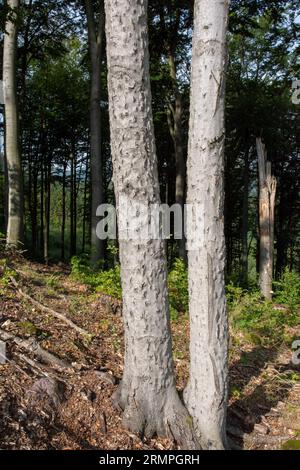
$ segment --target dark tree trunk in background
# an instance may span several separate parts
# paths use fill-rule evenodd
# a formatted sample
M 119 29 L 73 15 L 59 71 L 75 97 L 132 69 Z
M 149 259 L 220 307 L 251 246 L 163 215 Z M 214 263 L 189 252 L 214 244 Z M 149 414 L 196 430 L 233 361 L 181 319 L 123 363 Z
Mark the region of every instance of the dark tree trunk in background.
M 65 162 L 63 166 L 62 188 L 62 215 L 61 236 L 61 258 L 63 262 L 65 259 L 65 236 L 66 216 L 66 173 L 67 165 Z
M 88 158 L 86 162 L 86 167 L 84 183 L 84 192 L 83 207 L 82 228 L 82 250 L 83 254 L 85 252 L 86 242 L 86 225 L 88 210 L 87 206 L 88 196 Z
M 89 49 L 91 64 L 91 80 L 90 103 L 90 123 L 91 167 L 91 260 L 93 264 L 104 258 L 104 243 L 96 236 L 96 230 L 98 219 L 96 215 L 97 207 L 103 203 L 103 187 L 101 137 L 101 109 L 100 105 L 101 95 L 101 75 L 102 53 L 102 46 L 104 30 L 104 4 L 103 0 L 99 0 L 99 11 L 96 12 L 92 0 L 85 0 L 85 4 L 88 27 Z
M 47 161 L 45 168 L 45 199 L 44 197 L 45 203 L 45 207 L 44 214 L 45 212 L 44 235 L 44 248 L 43 255 L 45 263 L 48 264 L 49 262 L 49 247 L 50 225 L 50 219 L 51 197 L 51 161 Z
M 243 197 L 242 218 L 242 248 L 241 269 L 242 277 L 241 275 L 243 285 L 247 287 L 248 281 L 248 241 L 249 219 L 249 157 L 250 149 L 245 151 L 244 181 Z
M 44 173 L 43 162 L 41 162 L 41 173 L 40 192 L 40 249 L 41 253 L 43 253 L 44 247 Z
M 76 175 L 76 171 L 77 165 L 74 144 L 72 144 L 72 148 L 73 147 L 70 160 L 71 160 L 71 164 L 70 187 L 70 257 L 76 255 L 77 235 L 77 206 Z
M 38 205 L 38 173 L 36 168 L 33 168 L 33 185 L 32 192 L 33 190 L 32 203 L 32 238 L 31 236 L 32 244 L 32 248 L 34 256 L 36 255 L 37 246 L 38 224 L 38 215 L 37 211 Z
M 277 235 L 276 242 L 277 240 L 276 267 L 276 274 L 277 280 L 283 274 L 283 270 L 288 263 L 287 254 L 290 243 L 290 221 L 291 217 L 290 216 L 289 193 L 287 188 L 283 181 L 280 181 L 280 190 L 279 195 L 278 214 L 277 229 L 276 231 Z
M 173 86 L 174 95 L 175 99 L 173 104 L 169 103 L 168 108 L 168 123 L 171 136 L 174 144 L 175 162 L 176 170 L 175 193 L 175 202 L 180 205 L 183 215 L 184 211 L 186 179 L 186 162 L 184 156 L 182 133 L 182 115 L 183 111 L 182 96 L 178 84 L 176 65 L 173 53 L 170 50 L 168 59 L 170 74 Z M 183 236 L 178 242 L 179 256 L 187 262 L 186 246 L 185 248 L 186 241 L 184 235 L 184 224 L 182 224 L 182 230 Z
M 231 184 L 231 156 L 229 153 L 225 153 L 225 158 L 224 162 L 225 168 L 225 201 L 224 210 L 225 228 L 226 250 L 226 263 L 225 267 L 226 271 L 226 275 L 229 279 L 232 273 L 233 255 L 233 248 L 232 225 L 232 209 L 231 190 L 230 192 Z
M 26 23 L 24 28 L 23 37 L 23 42 L 21 62 L 21 70 L 20 77 L 21 81 L 20 94 L 20 125 L 21 145 L 23 140 L 23 134 L 24 124 L 26 121 L 25 111 L 27 90 L 26 89 L 26 77 L 28 65 L 28 53 L 30 42 L 30 29 L 33 16 L 32 14 L 33 12 L 32 8 L 33 4 L 33 0 L 29 0 L 27 7 Z
M 168 13 L 169 17 L 168 19 L 171 23 L 171 16 L 173 17 L 172 26 L 167 25 L 165 11 L 162 5 L 159 10 L 161 34 L 165 44 L 166 54 L 168 60 L 169 70 L 172 86 L 172 96 L 168 98 L 167 109 L 167 116 L 169 131 L 173 142 L 175 161 L 175 202 L 180 205 L 183 215 L 184 209 L 186 186 L 186 163 L 184 154 L 182 121 L 183 111 L 183 99 L 179 84 L 179 80 L 177 74 L 177 68 L 175 55 L 177 47 L 179 33 L 181 14 L 180 4 L 177 8 L 169 9 Z M 187 263 L 186 242 L 184 234 L 184 222 L 182 225 L 182 232 L 183 236 L 177 241 L 178 245 L 178 250 L 179 256 Z

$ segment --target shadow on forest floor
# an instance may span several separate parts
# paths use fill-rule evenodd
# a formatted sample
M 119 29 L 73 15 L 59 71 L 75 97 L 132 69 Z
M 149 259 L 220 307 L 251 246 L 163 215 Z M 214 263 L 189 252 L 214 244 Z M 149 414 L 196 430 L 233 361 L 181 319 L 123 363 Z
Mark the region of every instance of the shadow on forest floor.
M 298 378 L 299 368 L 291 363 L 287 350 L 283 351 L 277 348 L 257 347 L 250 351 L 243 351 L 239 359 L 230 366 L 230 374 L 231 394 L 228 411 L 228 415 L 229 429 L 237 428 L 248 434 L 252 433 L 255 429 L 255 425 L 265 422 L 265 416 L 277 416 L 279 412 L 276 407 L 281 404 L 286 399 Z M 266 428 L 266 434 L 270 431 Z

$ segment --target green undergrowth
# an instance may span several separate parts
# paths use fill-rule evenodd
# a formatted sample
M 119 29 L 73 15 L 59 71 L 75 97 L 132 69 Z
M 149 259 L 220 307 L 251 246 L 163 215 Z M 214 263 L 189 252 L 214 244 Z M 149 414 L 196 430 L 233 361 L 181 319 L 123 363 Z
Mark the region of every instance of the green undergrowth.
M 300 450 L 300 440 L 290 440 L 281 445 L 283 446 L 280 448 L 283 450 Z
M 265 346 L 279 345 L 284 342 L 290 342 L 292 339 L 287 332 L 287 328 L 293 328 L 299 324 L 300 289 L 300 275 L 295 272 L 286 270 L 279 281 L 274 282 L 274 298 L 272 302 L 262 299 L 260 292 L 254 288 L 247 290 L 229 283 L 226 288 L 227 302 L 230 322 L 233 333 L 242 331 L 244 338 L 253 344 Z M 99 292 L 120 298 L 122 294 L 121 288 L 120 269 L 118 265 L 108 270 L 94 270 L 90 267 L 88 255 L 73 257 L 71 262 L 72 272 L 72 277 L 90 286 L 95 292 Z M 172 321 L 179 321 L 182 315 L 188 315 L 188 277 L 186 265 L 181 259 L 176 259 L 168 274 L 168 282 L 170 313 Z
M 2 296 L 5 294 L 7 286 L 9 285 L 11 281 L 11 277 L 16 277 L 16 273 L 13 269 L 8 266 L 7 260 L 7 258 L 0 259 L 0 296 Z
M 268 346 L 279 345 L 284 342 L 289 343 L 293 340 L 287 332 L 287 328 L 292 328 L 299 325 L 299 310 L 298 312 L 300 291 L 297 292 L 297 287 L 300 277 L 297 273 L 291 273 L 286 271 L 280 281 L 276 283 L 276 290 L 273 301 L 264 300 L 258 290 L 248 291 L 230 284 L 226 287 L 227 295 L 227 300 L 230 322 L 234 332 L 243 332 L 246 339 L 251 343 L 264 346 Z M 287 276 L 291 282 L 287 284 Z M 291 278 L 294 281 L 292 286 Z
M 71 261 L 71 274 L 73 278 L 88 285 L 96 291 L 94 292 L 100 292 L 120 299 L 122 295 L 121 286 L 120 266 L 116 265 L 115 267 L 108 270 L 96 270 L 91 267 L 89 263 L 89 259 L 88 255 L 83 255 L 79 256 L 74 256 Z

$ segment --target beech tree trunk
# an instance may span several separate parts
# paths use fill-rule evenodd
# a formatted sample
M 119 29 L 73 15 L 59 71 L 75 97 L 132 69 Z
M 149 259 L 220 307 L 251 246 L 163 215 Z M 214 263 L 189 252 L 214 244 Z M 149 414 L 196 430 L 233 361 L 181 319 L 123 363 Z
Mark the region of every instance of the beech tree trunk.
M 228 345 L 228 333 L 224 276 L 225 260 L 224 217 L 224 142 L 225 138 L 224 125 L 225 76 L 226 60 L 226 34 L 229 2 L 216 0 L 196 0 L 194 14 L 194 32 L 193 37 L 189 145 L 187 171 L 187 204 L 197 212 L 195 218 L 189 209 L 187 214 L 189 278 L 190 344 L 190 379 L 184 394 L 185 401 L 204 449 L 224 449 L 226 445 L 226 416 L 228 385 L 227 353 Z
M 103 203 L 103 186 L 102 163 L 101 140 L 101 109 L 100 105 L 101 93 L 101 75 L 102 53 L 102 46 L 104 30 L 104 9 L 103 0 L 99 1 L 99 10 L 96 15 L 94 9 L 92 0 L 85 0 L 85 4 L 88 27 L 89 49 L 91 64 L 91 81 L 90 104 L 90 133 L 91 155 L 91 227 L 91 262 L 95 263 L 104 258 L 104 242 L 96 236 L 96 230 L 98 219 L 96 215 L 97 207 Z
M 8 17 L 5 27 L 3 57 L 4 105 L 5 103 L 5 127 L 6 139 L 5 137 L 8 183 L 8 213 L 7 236 L 7 246 L 16 248 L 21 246 L 24 238 L 23 215 L 24 207 L 23 192 L 22 169 L 19 141 L 18 102 L 17 96 L 16 73 L 17 37 L 17 17 L 19 6 L 19 0 L 8 0 L 7 4 L 9 8 Z
M 125 361 L 122 381 L 114 398 L 124 411 L 124 424 L 132 431 L 150 437 L 155 434 L 172 436 L 186 448 L 195 448 L 191 423 L 187 412 L 178 396 L 175 385 L 168 303 L 166 272 L 165 242 L 161 239 L 137 240 L 124 236 L 119 232 L 121 271 L 123 298 L 123 313 L 125 333 Z M 150 90 L 147 18 L 147 0 L 106 0 L 105 2 L 111 139 L 115 189 L 119 222 L 124 208 L 121 203 L 124 197 L 130 204 L 139 203 L 147 207 L 160 201 Z M 141 227 L 137 227 L 132 236 L 136 235 Z
M 272 293 L 273 265 L 274 261 L 274 216 L 275 206 L 276 188 L 277 184 L 276 179 L 271 173 L 271 162 L 267 161 L 267 152 L 261 138 L 257 138 L 256 143 L 258 158 L 259 184 L 259 231 L 260 235 L 259 258 L 259 278 L 261 293 L 267 299 L 272 299 Z

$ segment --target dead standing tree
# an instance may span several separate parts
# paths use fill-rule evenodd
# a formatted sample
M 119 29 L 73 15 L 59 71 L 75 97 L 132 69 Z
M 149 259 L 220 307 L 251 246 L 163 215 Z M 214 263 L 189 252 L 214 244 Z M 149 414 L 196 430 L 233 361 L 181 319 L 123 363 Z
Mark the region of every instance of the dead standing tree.
M 259 263 L 259 281 L 262 294 L 267 299 L 272 299 L 272 294 L 273 261 L 274 259 L 274 221 L 275 203 L 277 182 L 275 177 L 271 171 L 271 162 L 267 160 L 267 153 L 266 148 L 260 137 L 256 139 L 256 144 L 258 159 L 259 185 L 259 226 L 260 240 Z

